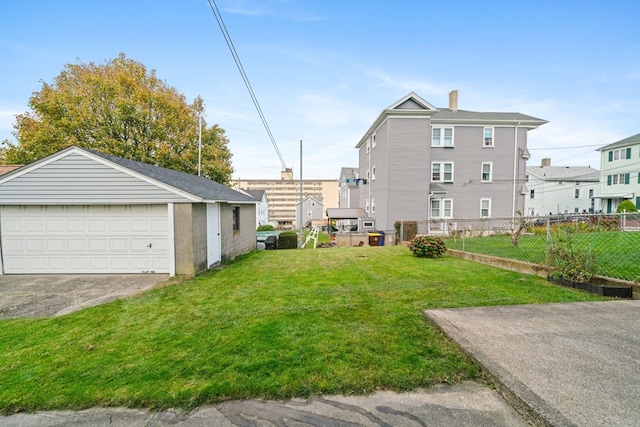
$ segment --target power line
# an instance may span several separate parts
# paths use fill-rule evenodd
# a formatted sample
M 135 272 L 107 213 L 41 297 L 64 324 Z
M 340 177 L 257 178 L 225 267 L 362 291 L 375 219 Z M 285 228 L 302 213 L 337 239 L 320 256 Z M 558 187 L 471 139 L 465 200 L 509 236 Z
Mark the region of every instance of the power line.
M 216 3 L 215 0 L 207 0 L 229 48 L 233 58 L 241 75 L 252 100 L 262 122 L 269 137 L 282 165 L 282 169 L 286 170 L 286 164 L 282 156 L 272 133 L 255 94 L 243 67 L 239 57 L 228 32 Z

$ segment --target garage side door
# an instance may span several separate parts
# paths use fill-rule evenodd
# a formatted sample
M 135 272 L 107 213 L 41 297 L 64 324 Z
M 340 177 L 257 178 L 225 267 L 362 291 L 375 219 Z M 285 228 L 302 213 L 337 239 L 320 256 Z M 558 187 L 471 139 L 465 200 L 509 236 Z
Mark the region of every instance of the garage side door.
M 0 215 L 2 262 L 5 274 L 86 273 L 141 273 L 146 272 L 169 273 L 169 265 L 167 205 L 125 205 L 121 206 L 3 206 Z

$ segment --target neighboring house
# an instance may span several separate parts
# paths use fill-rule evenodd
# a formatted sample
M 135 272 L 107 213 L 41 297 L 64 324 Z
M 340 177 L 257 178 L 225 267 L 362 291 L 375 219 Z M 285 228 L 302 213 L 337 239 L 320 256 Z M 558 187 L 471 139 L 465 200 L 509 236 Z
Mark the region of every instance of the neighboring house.
M 322 199 L 320 198 L 309 197 L 296 204 L 296 219 L 298 224 L 302 224 L 303 227 L 307 227 L 315 222 L 325 219 Z M 302 218 L 300 217 L 302 211 Z M 300 208 L 302 205 L 302 210 Z
M 359 191 L 361 180 L 359 180 L 359 173 L 357 167 L 342 167 L 341 169 L 339 181 L 339 192 L 340 196 L 338 208 L 357 208 L 359 201 Z
M 599 192 L 599 184 L 600 174 L 598 170 L 587 166 L 551 166 L 551 159 L 545 157 L 542 161 L 540 166 L 527 166 L 526 184 L 529 192 L 525 200 L 525 209 L 526 215 L 535 216 L 553 214 L 566 214 L 586 212 L 590 213 L 597 212 L 600 208 L 597 197 Z
M 339 188 L 337 179 L 302 179 L 302 194 L 300 194 L 300 187 L 301 183 L 299 179 L 294 179 L 292 168 L 281 171 L 280 179 L 267 179 L 233 180 L 231 184 L 233 188 L 243 188 L 249 190 L 264 190 L 267 194 L 269 209 L 268 217 L 271 222 L 276 224 L 277 228 L 284 229 L 299 228 L 296 222 L 296 205 L 303 199 L 309 197 L 322 198 L 325 207 L 339 207 Z
M 8 173 L 21 167 L 23 166 L 21 165 L 0 165 L 0 176 Z
M 359 204 L 374 219 L 378 230 L 393 232 L 395 221 L 455 218 L 508 217 L 524 211 L 524 199 L 528 192 L 525 185 L 526 161 L 530 157 L 527 147 L 528 132 L 546 123 L 544 120 L 518 113 L 473 112 L 457 109 L 457 90 L 449 94 L 449 108 L 436 108 L 412 92 L 385 109 L 374 122 L 356 146 L 359 151 L 359 177 L 367 180 L 367 185 L 360 185 Z
M 239 191 L 249 195 L 258 200 L 256 207 L 256 229 L 261 225 L 265 225 L 269 224 L 268 209 L 268 200 L 266 192 L 263 190 L 246 190 L 240 189 Z
M 225 186 L 205 178 L 154 166 L 77 147 L 70 147 L 0 177 L 0 274 L 123 273 L 160 273 L 192 275 L 220 262 L 255 249 L 255 199 Z
M 640 208 L 640 133 L 620 141 L 607 145 L 598 149 L 601 153 L 601 172 L 600 191 L 601 205 L 604 212 L 609 213 L 615 212 L 619 204 L 626 199 L 630 200 L 634 203 L 636 207 Z

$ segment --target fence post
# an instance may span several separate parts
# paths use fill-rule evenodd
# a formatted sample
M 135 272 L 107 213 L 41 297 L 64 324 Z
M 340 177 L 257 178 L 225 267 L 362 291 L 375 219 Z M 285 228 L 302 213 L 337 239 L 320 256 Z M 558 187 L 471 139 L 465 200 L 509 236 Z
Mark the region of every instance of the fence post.
M 466 242 L 466 224 L 464 219 L 463 218 L 463 222 L 462 239 L 462 251 L 464 252 L 466 248 L 465 244 Z

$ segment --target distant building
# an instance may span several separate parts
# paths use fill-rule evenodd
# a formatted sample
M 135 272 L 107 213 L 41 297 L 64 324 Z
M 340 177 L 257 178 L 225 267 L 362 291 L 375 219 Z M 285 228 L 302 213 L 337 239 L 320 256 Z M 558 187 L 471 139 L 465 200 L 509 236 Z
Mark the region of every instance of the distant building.
M 359 169 L 356 167 L 343 167 L 340 172 L 339 185 L 340 196 L 339 203 L 339 208 L 358 208 L 359 197 L 360 181 L 358 181 L 359 177 Z
M 269 224 L 268 211 L 268 200 L 265 190 L 250 190 L 240 189 L 240 191 L 244 193 L 249 195 L 260 202 L 256 205 L 256 228 L 261 225 L 265 225 Z
M 615 212 L 618 206 L 622 201 L 627 199 L 632 201 L 636 207 L 640 209 L 640 133 L 614 143 L 612 143 L 597 150 L 601 152 L 601 169 L 600 194 L 602 209 L 607 213 Z
M 303 228 L 308 228 L 314 224 L 316 224 L 324 219 L 325 215 L 321 198 L 312 197 L 308 197 L 302 201 L 296 204 L 296 219 L 298 224 L 302 224 Z
M 300 188 L 300 180 L 294 180 L 292 169 L 282 170 L 280 179 L 266 179 L 232 180 L 230 185 L 234 188 L 243 188 L 247 190 L 264 190 L 268 200 L 268 214 L 269 222 L 281 229 L 295 229 L 299 227 L 296 221 L 296 205 L 301 201 Z M 339 194 L 338 179 L 302 179 L 302 199 L 309 197 L 317 198 L 322 200 L 325 208 L 339 207 Z
M 525 209 L 526 215 L 533 216 L 552 214 L 566 214 L 587 212 L 591 213 L 596 212 L 600 209 L 598 199 L 600 174 L 598 170 L 587 166 L 551 166 L 551 159 L 545 157 L 542 161 L 540 166 L 527 166 L 526 184 L 528 191 L 525 200 Z
M 367 130 L 356 146 L 359 151 L 359 176 L 368 182 L 359 188 L 359 204 L 376 222 L 376 229 L 393 233 L 395 221 L 408 220 L 419 221 L 450 218 L 508 217 L 524 211 L 526 162 L 530 157 L 527 147 L 528 132 L 537 128 L 548 121 L 515 112 L 478 112 L 458 109 L 458 91 L 449 93 L 449 108 L 437 108 L 412 92 L 383 110 Z

